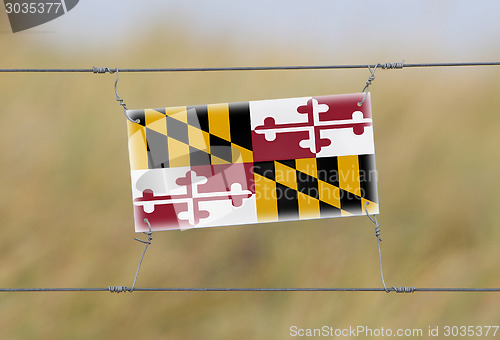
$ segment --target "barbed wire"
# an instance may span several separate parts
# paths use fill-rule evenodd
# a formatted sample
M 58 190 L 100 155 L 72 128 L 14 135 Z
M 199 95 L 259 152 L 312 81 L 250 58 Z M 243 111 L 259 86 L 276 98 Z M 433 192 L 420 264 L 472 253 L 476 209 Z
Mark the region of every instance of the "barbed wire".
M 358 64 L 330 65 L 309 65 L 287 66 L 247 66 L 225 67 L 189 67 L 167 68 L 127 68 L 105 67 L 81 68 L 8 68 L 0 69 L 0 72 L 41 73 L 49 73 L 54 72 L 59 73 L 63 73 L 67 72 L 72 73 L 111 73 L 117 71 L 122 72 L 200 72 L 231 71 L 256 71 L 279 70 L 316 70 L 339 69 L 362 69 L 378 67 L 384 69 L 418 68 L 429 67 L 454 67 L 477 66 L 500 66 L 500 62 L 458 62 L 436 63 L 411 63 L 397 62 L 394 63 Z

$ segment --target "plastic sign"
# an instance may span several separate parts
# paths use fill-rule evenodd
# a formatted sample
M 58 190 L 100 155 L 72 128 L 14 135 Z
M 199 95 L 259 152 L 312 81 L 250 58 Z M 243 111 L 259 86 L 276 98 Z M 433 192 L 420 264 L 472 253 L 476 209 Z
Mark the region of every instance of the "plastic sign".
M 362 105 L 358 106 L 365 94 L 354 94 L 296 98 L 168 108 L 162 109 L 128 110 L 127 114 L 138 123 L 127 121 L 135 228 L 139 232 L 147 231 L 146 217 L 151 224 L 153 231 L 207 227 L 360 215 L 365 214 L 365 203 L 370 214 L 378 213 L 378 205 L 372 117 L 369 95 Z

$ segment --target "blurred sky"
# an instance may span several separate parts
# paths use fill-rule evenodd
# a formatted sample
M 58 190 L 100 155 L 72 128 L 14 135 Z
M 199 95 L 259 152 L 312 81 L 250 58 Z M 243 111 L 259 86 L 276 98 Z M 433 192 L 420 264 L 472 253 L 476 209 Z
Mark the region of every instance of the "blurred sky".
M 232 44 L 236 50 L 254 55 L 270 46 L 290 48 L 307 53 L 307 49 L 314 49 L 315 53 L 310 58 L 311 63 L 332 61 L 345 63 L 356 62 L 375 62 L 367 59 L 375 50 L 379 56 L 393 58 L 393 60 L 376 60 L 381 62 L 401 60 L 406 57 L 407 62 L 427 61 L 498 60 L 500 36 L 500 0 L 428 0 L 412 1 L 390 0 L 290 1 L 279 0 L 267 1 L 261 0 L 245 1 L 127 0 L 113 1 L 91 0 L 80 0 L 80 4 L 66 15 L 51 22 L 16 35 L 36 35 L 36 40 L 67 51 L 76 51 L 97 49 L 104 50 L 139 44 L 153 28 L 158 30 L 158 36 L 170 40 L 180 32 L 191 32 L 192 43 L 201 42 L 210 43 L 221 39 Z M 10 33 L 8 25 L 1 25 L 2 35 Z

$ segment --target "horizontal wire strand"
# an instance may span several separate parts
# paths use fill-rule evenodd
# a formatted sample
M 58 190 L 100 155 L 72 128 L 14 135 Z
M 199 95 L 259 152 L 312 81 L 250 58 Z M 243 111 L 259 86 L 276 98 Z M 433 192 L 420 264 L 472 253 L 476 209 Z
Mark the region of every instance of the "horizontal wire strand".
M 135 287 L 132 291 L 153 292 L 386 292 L 385 288 L 174 288 L 141 288 Z M 72 292 L 132 292 L 129 288 L 122 286 L 111 286 L 106 288 L 0 288 L 0 292 Z M 431 292 L 500 292 L 500 288 L 426 288 L 404 287 L 410 289 L 406 290 L 400 289 L 391 291 L 398 293 Z
M 423 67 L 449 67 L 472 66 L 500 66 L 500 62 L 457 62 L 455 63 L 387 63 L 369 64 L 337 65 L 313 65 L 291 66 L 262 66 L 228 67 L 191 67 L 169 68 L 82 68 L 53 68 L 49 69 L 37 68 L 17 68 L 7 69 L 9 68 L 0 69 L 0 72 L 21 73 L 48 73 L 52 72 L 65 73 L 105 73 L 109 70 L 117 70 L 120 72 L 188 72 L 241 71 L 255 71 L 278 70 L 308 70 L 341 69 L 358 69 L 373 68 L 378 65 L 382 69 L 420 68 Z

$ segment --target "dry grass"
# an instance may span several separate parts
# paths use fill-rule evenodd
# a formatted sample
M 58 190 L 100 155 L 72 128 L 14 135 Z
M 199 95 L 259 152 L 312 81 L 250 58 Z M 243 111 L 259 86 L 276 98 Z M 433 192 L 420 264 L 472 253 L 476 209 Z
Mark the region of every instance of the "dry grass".
M 0 240 L 0 286 L 5 287 L 97 287 L 130 284 L 143 246 L 134 241 L 125 119 L 114 99 L 112 75 L 69 74 L 1 74 L 1 122 L 0 129 L 2 194 L 0 198 L 0 225 L 4 228 Z M 500 200 L 498 141 L 500 103 L 497 99 L 499 71 L 494 68 L 454 69 L 379 71 L 372 92 L 381 213 L 385 275 L 389 285 L 414 285 L 420 287 L 499 287 L 500 235 L 496 215 Z M 288 338 L 290 325 L 305 327 L 364 325 L 372 327 L 425 328 L 429 325 L 496 324 L 500 316 L 498 294 L 422 294 L 404 295 L 372 293 L 137 293 L 116 295 L 106 293 L 0 294 L 0 339 L 32 338 L 179 339 L 243 339 Z M 374 227 L 366 218 L 339 219 L 156 233 L 139 276 L 138 286 L 222 287 L 380 287 Z M 120 93 L 131 108 L 154 107 L 314 95 L 359 92 L 369 72 L 363 71 L 322 71 L 121 75 Z M 13 41 L 10 35 L 1 34 L 0 45 L 10 48 L 0 50 L 1 67 L 119 65 L 123 67 L 200 64 L 187 37 L 155 46 L 153 38 L 136 47 L 104 54 L 65 57 L 32 42 L 25 48 L 29 36 Z M 197 53 L 205 52 L 204 66 L 234 64 L 239 57 L 222 44 L 195 48 Z M 257 64 L 295 63 L 287 51 L 263 51 Z

